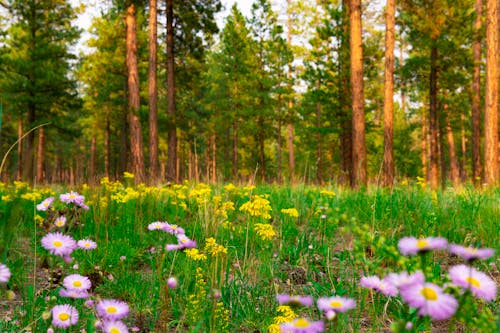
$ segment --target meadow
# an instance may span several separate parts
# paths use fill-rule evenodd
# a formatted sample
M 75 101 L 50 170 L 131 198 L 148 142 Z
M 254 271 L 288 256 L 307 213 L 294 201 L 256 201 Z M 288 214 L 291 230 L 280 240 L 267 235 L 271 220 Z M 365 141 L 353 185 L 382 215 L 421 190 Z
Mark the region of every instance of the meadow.
M 499 279 L 500 188 L 476 190 L 472 186 L 431 192 L 421 183 L 400 185 L 392 189 L 372 187 L 357 191 L 337 186 L 316 187 L 311 185 L 281 186 L 265 185 L 251 186 L 227 184 L 212 185 L 191 184 L 151 187 L 133 184 L 133 175 L 127 175 L 122 183 L 102 179 L 99 186 L 68 188 L 54 185 L 34 188 L 19 182 L 0 186 L 0 332 L 384 332 L 500 332 L 499 299 L 497 289 Z M 409 294 L 410 284 L 403 285 L 402 277 L 405 273 L 406 278 L 419 280 L 410 287 L 420 286 L 419 296 L 425 298 L 425 304 Z M 468 266 L 465 274 L 455 271 Z

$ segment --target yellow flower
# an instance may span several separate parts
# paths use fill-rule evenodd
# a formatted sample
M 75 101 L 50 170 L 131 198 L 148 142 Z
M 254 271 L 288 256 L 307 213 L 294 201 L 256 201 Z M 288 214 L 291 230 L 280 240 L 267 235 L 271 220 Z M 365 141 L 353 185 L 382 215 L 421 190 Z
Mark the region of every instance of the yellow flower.
M 238 191 L 238 189 L 234 184 L 230 183 L 224 186 L 224 191 L 230 194 L 235 193 L 239 192 Z
M 269 202 L 270 201 L 259 195 L 253 195 L 250 201 L 243 204 L 239 209 L 240 211 L 245 212 L 252 216 L 259 216 L 265 219 L 271 219 L 270 213 L 272 209 Z
M 328 197 L 332 197 L 336 196 L 335 192 L 327 190 L 321 190 L 320 193 L 322 195 L 324 195 Z
M 134 179 L 134 177 L 135 177 L 133 173 L 130 173 L 125 171 L 123 174 L 124 178 L 127 179 Z
M 274 236 L 275 238 L 276 234 L 271 224 L 256 223 L 258 224 L 255 224 L 254 229 L 259 236 L 264 240 L 271 240 Z
M 197 261 L 206 260 L 207 258 L 207 256 L 203 253 L 202 253 L 196 248 L 191 248 L 189 249 L 185 249 L 184 252 L 186 253 L 187 257 L 193 260 Z
M 13 200 L 12 196 L 10 195 L 4 195 L 0 198 L 2 198 L 2 201 L 9 202 Z
M 227 248 L 221 245 L 217 244 L 215 239 L 211 237 L 210 237 L 206 239 L 205 251 L 210 254 L 210 255 L 215 257 L 220 255 L 224 255 L 227 254 Z
M 277 308 L 278 315 L 274 317 L 273 321 L 275 322 L 268 327 L 268 332 L 274 332 L 278 333 L 280 332 L 280 328 L 279 324 L 287 322 L 293 321 L 297 316 L 290 306 L 282 305 Z
M 293 208 L 288 208 L 290 209 L 282 209 L 281 212 L 282 213 L 291 217 L 295 217 L 295 218 L 299 217 L 299 215 L 297 209 Z
M 21 198 L 30 201 L 37 201 L 41 200 L 42 196 L 39 192 L 29 192 L 21 195 Z

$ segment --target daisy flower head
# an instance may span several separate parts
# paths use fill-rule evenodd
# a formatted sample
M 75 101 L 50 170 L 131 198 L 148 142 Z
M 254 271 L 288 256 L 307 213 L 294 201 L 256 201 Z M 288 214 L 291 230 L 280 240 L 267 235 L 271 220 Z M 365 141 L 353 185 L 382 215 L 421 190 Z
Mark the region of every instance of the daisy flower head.
M 190 239 L 184 234 L 178 234 L 177 237 L 178 243 L 181 247 L 182 248 L 192 248 L 196 247 L 196 243 L 195 241 Z
M 54 197 L 49 197 L 45 199 L 42 202 L 36 206 L 36 209 L 39 211 L 47 211 L 51 206 L 54 200 Z
M 172 224 L 166 223 L 166 225 L 163 230 L 171 234 L 176 235 L 185 234 L 185 230 L 182 228 L 174 224 Z
M 419 309 L 418 315 L 425 316 L 427 315 L 436 320 L 442 320 L 450 318 L 456 311 L 458 307 L 458 302 L 454 297 L 443 292 L 442 288 L 432 283 L 425 283 L 421 284 L 415 284 L 402 289 L 401 292 L 402 299 L 412 307 Z
M 72 306 L 68 304 L 62 305 L 57 305 L 52 308 L 52 324 L 56 327 L 63 328 L 67 328 L 77 323 L 79 315 L 76 309 Z
M 363 287 L 375 290 L 385 295 L 390 296 L 395 296 L 398 294 L 398 290 L 396 286 L 392 283 L 390 279 L 385 278 L 381 280 L 378 276 L 370 276 L 366 277 L 362 277 L 359 284 Z
M 410 286 L 414 284 L 421 284 L 425 282 L 425 277 L 422 271 L 417 271 L 410 274 L 407 272 L 393 273 L 389 273 L 384 279 L 388 281 L 392 284 L 399 289 L 404 288 Z
M 414 255 L 421 252 L 432 250 L 445 249 L 448 243 L 445 238 L 437 237 L 418 238 L 412 237 L 405 237 L 400 239 L 398 243 L 398 248 L 400 252 L 404 255 Z
M 61 288 L 59 291 L 59 296 L 64 297 L 75 299 L 84 299 L 89 297 L 89 294 L 87 290 L 83 290 L 79 291 L 80 290 L 69 289 Z
M 58 216 L 55 220 L 54 223 L 54 225 L 57 227 L 62 227 L 66 224 L 67 218 L 63 215 Z
M 278 294 L 276 297 L 277 300 L 279 305 L 288 305 L 303 306 L 307 307 L 312 305 L 313 303 L 313 297 L 307 295 L 303 296 L 295 295 L 282 294 Z
M 76 247 L 76 242 L 71 236 L 65 235 L 59 232 L 49 233 L 44 236 L 41 240 L 42 246 L 46 249 L 52 254 L 60 256 L 65 257 L 69 256 Z
M 468 261 L 471 261 L 477 259 L 486 259 L 494 255 L 494 250 L 490 248 L 479 248 L 467 247 L 456 244 L 450 244 L 450 253 L 457 255 Z
M 116 321 L 105 321 L 103 324 L 103 329 L 105 333 L 127 333 L 129 332 L 127 326 L 121 321 Z
M 66 276 L 63 281 L 63 285 L 66 289 L 80 292 L 81 291 L 86 291 L 91 288 L 91 282 L 88 277 L 77 274 L 71 274 L 73 275 Z
M 82 239 L 84 240 L 79 240 L 77 243 L 78 248 L 85 250 L 92 250 L 96 248 L 97 248 L 97 243 L 89 239 Z
M 450 278 L 454 284 L 458 285 L 465 289 L 470 289 L 473 295 L 486 301 L 490 301 L 495 300 L 497 293 L 497 286 L 495 282 L 486 274 L 475 269 L 475 268 L 465 265 L 457 265 L 450 268 L 449 273 Z
M 0 263 L 0 283 L 7 283 L 9 280 L 11 276 L 11 273 L 8 267 L 4 264 Z
M 335 296 L 330 297 L 322 297 L 317 300 L 317 305 L 319 309 L 325 312 L 332 311 L 337 312 L 335 313 L 341 312 L 345 312 L 351 309 L 355 308 L 355 301 L 354 299 Z
M 287 322 L 280 324 L 280 329 L 281 333 L 312 333 L 323 332 L 325 328 L 324 321 L 311 321 L 307 319 L 303 318 L 297 318 L 290 322 Z
M 112 299 L 105 299 L 97 303 L 96 308 L 97 312 L 103 319 L 108 320 L 119 320 L 127 316 L 129 312 L 129 306 L 125 302 Z
M 158 222 L 153 222 L 148 225 L 148 230 L 165 230 L 165 229 L 168 224 L 169 223 L 163 222 L 162 222 L 156 221 Z
M 181 250 L 183 247 L 181 245 L 177 244 L 167 244 L 165 247 L 166 251 L 168 252 L 172 251 Z
M 60 195 L 60 201 L 66 203 L 73 203 L 79 206 L 82 204 L 85 198 L 84 196 L 79 194 L 79 193 L 72 191 L 68 192 L 70 193 L 65 193 Z

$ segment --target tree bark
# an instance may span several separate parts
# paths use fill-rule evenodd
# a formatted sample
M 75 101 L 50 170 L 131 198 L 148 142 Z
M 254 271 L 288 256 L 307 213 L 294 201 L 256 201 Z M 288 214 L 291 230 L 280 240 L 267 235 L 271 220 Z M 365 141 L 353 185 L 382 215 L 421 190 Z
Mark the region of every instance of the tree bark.
M 110 177 L 110 149 L 111 145 L 110 138 L 110 130 L 109 112 L 109 108 L 107 105 L 106 108 L 105 130 L 104 137 L 104 173 L 105 177 Z
M 43 184 L 44 182 L 44 150 L 45 140 L 44 129 L 45 128 L 41 127 L 38 130 L 38 148 L 37 152 L 36 173 L 36 183 L 39 184 Z
M 473 57 L 474 68 L 473 69 L 473 84 L 472 88 L 473 92 L 472 99 L 472 159 L 473 181 L 476 185 L 480 183 L 482 175 L 481 150 L 481 108 L 480 104 L 481 94 L 480 70 L 481 64 L 481 44 L 482 38 L 481 34 L 482 16 L 483 12 L 482 7 L 482 0 L 475 0 L 475 7 L 476 15 L 474 23 Z
M 265 180 L 266 171 L 265 156 L 265 139 L 264 118 L 261 116 L 259 116 L 258 119 L 259 132 L 258 136 L 259 148 L 259 159 L 260 167 L 259 165 L 260 173 L 259 171 L 260 179 L 263 183 Z
M 437 100 L 437 87 L 438 73 L 437 68 L 438 50 L 434 39 L 431 46 L 431 51 L 430 86 L 430 90 L 429 95 L 430 99 L 429 112 L 429 132 L 430 136 L 429 140 L 430 150 L 428 175 L 429 177 L 428 181 L 431 189 L 437 189 L 439 185 L 438 154 L 438 147 L 439 143 L 438 138 L 438 130 L 439 132 L 438 123 Z
M 295 163 L 294 140 L 294 136 L 293 115 L 292 117 L 293 109 L 293 102 L 291 98 L 288 103 L 288 117 L 287 130 L 288 134 L 287 139 L 287 143 L 289 155 L 289 177 L 291 184 L 295 183 Z M 292 47 L 291 40 L 291 29 L 292 23 L 290 10 L 288 10 L 287 25 L 287 43 L 289 47 Z M 291 88 L 292 72 L 291 68 L 293 67 L 289 64 L 288 76 L 290 88 Z M 287 7 L 290 8 L 291 1 L 287 0 Z M 292 91 L 292 89 L 289 90 Z
M 282 117 L 281 112 L 282 102 L 282 98 L 281 94 L 278 95 L 277 104 L 278 115 L 277 124 L 277 150 L 276 155 L 277 177 L 277 181 L 280 185 L 282 182 L 282 128 Z
M 343 13 L 343 31 L 341 43 L 341 52 L 339 60 L 339 69 L 341 85 L 341 92 L 339 97 L 340 101 L 339 117 L 339 121 L 341 124 L 340 143 L 341 159 L 341 169 L 340 182 L 345 185 L 350 184 L 352 177 L 352 155 L 353 151 L 352 144 L 352 104 L 351 99 L 350 70 L 349 29 L 350 5 L 349 0 L 342 0 Z
M 34 131 L 30 132 L 25 138 L 25 146 L 23 160 L 23 173 L 22 177 L 23 181 L 27 182 L 31 184 L 33 183 L 34 163 L 34 148 L 35 140 Z M 27 129 L 29 130 L 34 125 L 35 119 L 35 108 L 30 102 L 28 106 Z
M 17 176 L 16 178 L 19 182 L 22 178 L 23 170 L 23 146 L 22 141 L 20 141 L 17 148 L 18 159 L 17 172 Z M 23 127 L 22 114 L 19 118 L 18 125 L 18 140 L 19 138 L 20 140 L 23 135 Z
M 141 183 L 145 181 L 145 170 L 143 152 L 142 135 L 141 126 L 138 114 L 140 106 L 138 69 L 137 60 L 136 24 L 136 9 L 134 4 L 130 3 L 127 7 L 126 12 L 126 48 L 127 52 L 126 60 L 128 72 L 128 117 L 130 129 L 130 149 L 132 160 L 132 171 L 135 176 L 136 183 Z
M 158 168 L 159 164 L 158 159 L 158 104 L 157 81 L 157 0 L 149 0 L 149 57 L 148 80 L 149 121 L 149 182 L 154 185 L 158 180 Z
M 170 122 L 170 126 L 168 130 L 168 148 L 167 171 L 167 180 L 177 182 L 178 180 L 178 175 L 176 171 L 177 153 L 177 143 L 176 120 L 176 108 L 175 95 L 176 97 L 174 58 L 174 40 L 173 17 L 173 0 L 166 0 L 166 7 L 167 31 L 167 41 L 166 45 L 167 49 L 166 53 L 167 59 L 167 90 L 168 110 L 168 114 Z
M 352 105 L 353 161 L 353 174 L 351 184 L 354 188 L 358 188 L 367 184 L 367 167 L 366 154 L 365 133 L 364 110 L 363 72 L 362 26 L 361 17 L 361 0 L 350 0 L 351 5 L 350 20 L 350 47 L 351 69 Z
M 456 152 L 455 142 L 451 125 L 449 110 L 448 104 L 446 102 L 443 106 L 443 110 L 445 114 L 446 120 L 446 139 L 448 147 L 450 164 L 450 179 L 452 183 L 455 187 L 459 185 L 460 180 L 459 169 L 459 164 Z
M 233 181 L 238 181 L 238 130 L 238 126 L 237 122 L 233 122 L 232 143 L 232 173 Z
M 486 90 L 484 126 L 485 132 L 485 153 L 484 176 L 485 184 L 493 185 L 498 182 L 498 4 L 497 0 L 487 0 L 486 52 Z
M 395 6 L 395 0 L 387 0 L 386 9 L 386 25 L 385 48 L 385 72 L 384 95 L 384 147 L 383 164 L 382 185 L 392 187 L 394 182 L 394 167 L 393 144 L 393 112 L 394 78 L 394 48 Z
M 90 157 L 89 168 L 88 181 L 90 185 L 94 185 L 96 177 L 95 173 L 96 167 L 96 138 L 95 134 L 93 134 L 91 139 L 90 150 Z
M 217 163 L 216 136 L 214 132 L 212 135 L 212 179 L 212 183 L 216 184 L 215 183 L 217 182 Z

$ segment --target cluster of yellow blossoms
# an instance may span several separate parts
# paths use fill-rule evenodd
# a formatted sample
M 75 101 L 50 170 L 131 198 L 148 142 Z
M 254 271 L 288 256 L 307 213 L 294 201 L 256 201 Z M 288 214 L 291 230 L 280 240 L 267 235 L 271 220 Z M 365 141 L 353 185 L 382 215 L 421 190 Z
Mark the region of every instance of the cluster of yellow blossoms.
M 269 326 L 268 328 L 268 332 L 271 333 L 279 333 L 280 331 L 280 326 L 279 324 L 293 321 L 297 316 L 290 306 L 283 305 L 279 305 L 277 309 L 278 315 L 274 317 L 274 323 Z
M 240 211 L 245 212 L 254 217 L 261 217 L 265 219 L 271 219 L 270 213 L 272 210 L 270 203 L 264 196 L 258 195 L 253 195 L 250 200 L 242 205 L 239 209 Z

